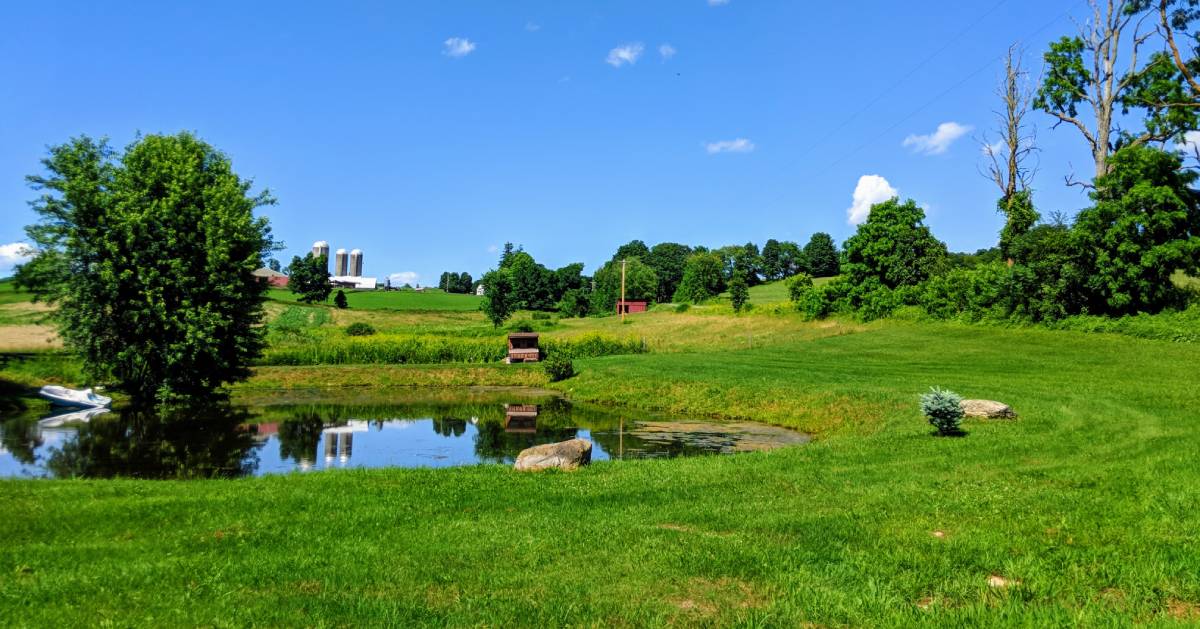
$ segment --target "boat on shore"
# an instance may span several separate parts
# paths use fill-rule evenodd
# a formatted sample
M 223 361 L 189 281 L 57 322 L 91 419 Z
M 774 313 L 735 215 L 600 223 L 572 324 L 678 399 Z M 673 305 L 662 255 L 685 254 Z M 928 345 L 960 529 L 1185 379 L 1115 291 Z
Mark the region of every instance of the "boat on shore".
M 112 399 L 95 393 L 91 388 L 80 390 L 71 389 L 56 385 L 45 385 L 39 391 L 39 396 L 51 402 L 52 405 L 82 408 L 102 408 L 110 406 Z

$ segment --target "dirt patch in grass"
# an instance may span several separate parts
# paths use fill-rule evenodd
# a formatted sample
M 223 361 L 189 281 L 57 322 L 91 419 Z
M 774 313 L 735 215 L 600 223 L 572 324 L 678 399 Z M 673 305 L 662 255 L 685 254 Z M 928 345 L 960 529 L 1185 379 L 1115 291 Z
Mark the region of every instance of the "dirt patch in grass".
M 692 578 L 674 595 L 667 601 L 687 618 L 695 619 L 717 616 L 724 610 L 749 609 L 765 606 L 766 598 L 757 592 L 748 581 L 726 577 L 716 579 Z
M 1192 602 L 1175 599 L 1170 599 L 1167 605 L 1167 613 L 1171 618 L 1179 620 L 1200 620 L 1200 604 Z
M 28 324 L 24 325 L 16 325 L 0 326 L 0 351 L 31 351 L 58 349 L 62 347 L 61 340 L 53 327 L 48 325 Z

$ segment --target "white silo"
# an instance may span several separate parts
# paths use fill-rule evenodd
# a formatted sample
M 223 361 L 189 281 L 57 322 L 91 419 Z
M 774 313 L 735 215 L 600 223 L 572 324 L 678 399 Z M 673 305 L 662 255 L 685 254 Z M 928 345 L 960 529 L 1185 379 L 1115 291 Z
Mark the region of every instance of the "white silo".
M 363 254 L 362 250 L 356 248 L 351 251 L 349 255 L 349 275 L 356 277 L 362 277 L 363 259 Z
M 348 276 L 348 259 L 346 250 L 343 248 L 339 248 L 335 254 L 335 267 L 334 276 Z
M 328 258 L 330 248 L 328 242 L 323 240 L 315 242 L 312 247 L 312 256 L 317 257 L 324 256 Z

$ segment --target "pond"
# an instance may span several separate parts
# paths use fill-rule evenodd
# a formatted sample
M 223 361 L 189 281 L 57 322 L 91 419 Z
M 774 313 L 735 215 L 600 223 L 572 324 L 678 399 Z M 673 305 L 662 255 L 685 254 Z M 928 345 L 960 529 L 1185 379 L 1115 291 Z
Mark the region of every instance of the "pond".
M 593 442 L 593 460 L 670 457 L 755 451 L 807 442 L 803 433 L 756 423 L 681 419 L 644 412 L 574 404 L 550 392 L 519 389 L 458 389 L 426 392 L 332 394 L 318 391 L 260 394 L 212 409 L 163 417 L 129 409 L 61 412 L 47 416 L 15 415 L 0 421 L 0 477 L 92 477 L 189 478 L 234 477 L 343 468 L 409 467 L 444 467 L 487 463 L 512 464 L 520 451 L 534 445 L 580 437 Z

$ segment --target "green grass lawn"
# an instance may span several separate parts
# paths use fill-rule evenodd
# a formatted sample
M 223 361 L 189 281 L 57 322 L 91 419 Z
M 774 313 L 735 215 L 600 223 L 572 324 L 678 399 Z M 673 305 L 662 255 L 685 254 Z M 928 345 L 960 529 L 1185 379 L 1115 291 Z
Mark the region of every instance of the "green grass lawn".
M 482 298 L 473 295 L 447 293 L 437 289 L 426 289 L 421 292 L 410 290 L 388 291 L 345 291 L 350 309 L 414 311 L 477 311 Z M 286 289 L 273 288 L 269 292 L 269 298 L 275 301 L 286 303 L 298 303 L 297 296 Z
M 0 279 L 0 305 L 4 305 L 16 303 L 23 303 L 32 301 L 32 295 L 24 291 L 18 291 L 12 279 Z
M 581 374 L 558 385 L 575 398 L 700 414 L 719 413 L 797 426 L 817 433 L 813 444 L 766 453 L 689 459 L 600 463 L 575 473 L 521 475 L 499 465 L 443 470 L 350 471 L 231 481 L 0 481 L 0 615 L 11 625 L 48 626 L 95 625 L 602 625 L 731 624 L 793 626 L 1124 626 L 1135 624 L 1200 623 L 1200 400 L 1200 346 L 1104 335 L 952 325 L 884 323 L 831 335 L 785 336 L 752 348 L 692 349 L 577 361 Z M 969 421 L 963 438 L 934 438 L 916 409 L 917 396 L 933 384 L 1011 403 L 1021 416 L 1015 421 Z M 418 367 L 357 368 L 362 385 Z M 740 317 L 745 326 L 774 318 Z

